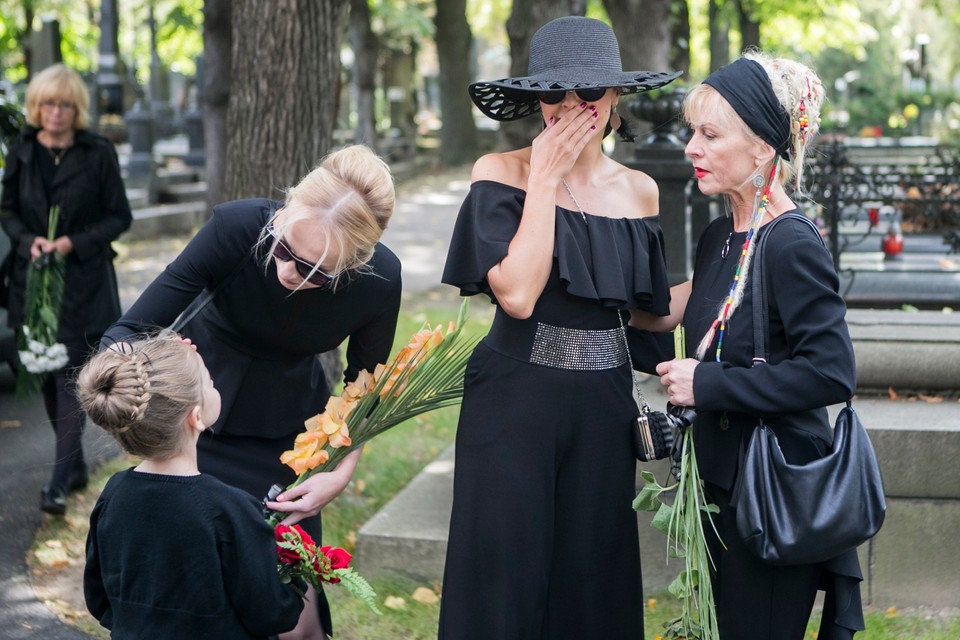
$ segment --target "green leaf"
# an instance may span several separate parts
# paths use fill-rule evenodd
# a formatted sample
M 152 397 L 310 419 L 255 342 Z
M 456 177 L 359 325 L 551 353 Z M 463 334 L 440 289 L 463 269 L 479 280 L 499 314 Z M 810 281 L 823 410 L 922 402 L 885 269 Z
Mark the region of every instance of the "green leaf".
M 679 575 L 674 579 L 668 587 L 669 592 L 676 597 L 681 599 L 689 597 L 691 593 L 687 578 L 687 571 L 681 571 Z
M 632 504 L 634 510 L 639 511 L 657 511 L 661 503 L 659 497 L 664 489 L 654 481 L 648 480 L 634 500 Z
M 670 517 L 673 510 L 672 506 L 661 502 L 660 506 L 651 522 L 651 526 L 655 529 L 664 533 L 668 535 Z

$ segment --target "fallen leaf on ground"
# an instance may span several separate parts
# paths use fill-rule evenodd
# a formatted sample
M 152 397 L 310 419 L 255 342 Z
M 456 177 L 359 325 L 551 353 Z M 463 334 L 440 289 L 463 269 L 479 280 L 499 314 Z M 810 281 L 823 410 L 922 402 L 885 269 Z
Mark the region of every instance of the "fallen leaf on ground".
M 885 614 L 887 618 L 891 618 L 898 617 L 899 615 L 899 610 L 895 607 L 890 607 L 886 610 Z
M 396 596 L 387 596 L 384 601 L 384 606 L 389 609 L 398 610 L 404 609 L 406 607 L 406 603 L 404 598 Z
M 943 402 L 944 398 L 943 396 L 930 396 L 923 394 L 918 394 L 918 398 L 928 403 L 939 403 Z
M 888 387 L 888 394 L 890 399 L 893 400 L 897 400 L 902 399 L 900 395 L 894 391 L 893 387 Z
M 434 604 L 438 602 L 439 598 L 433 590 L 425 587 L 420 587 L 415 590 L 411 596 L 412 599 L 423 604 Z
M 12 419 L 7 420 L 0 420 L 0 429 L 21 428 L 22 424 L 20 420 Z

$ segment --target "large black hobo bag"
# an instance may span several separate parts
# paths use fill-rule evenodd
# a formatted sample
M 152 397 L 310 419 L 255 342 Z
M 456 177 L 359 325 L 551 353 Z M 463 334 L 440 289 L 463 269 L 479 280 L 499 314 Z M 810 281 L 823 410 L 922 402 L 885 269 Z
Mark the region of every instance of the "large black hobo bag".
M 786 461 L 772 430 L 761 422 L 754 431 L 745 452 L 734 494 L 738 531 L 748 550 L 770 564 L 804 564 L 825 561 L 859 545 L 876 534 L 884 521 L 886 505 L 880 471 L 871 442 L 857 414 L 848 402 L 836 419 L 833 451 L 825 457 L 803 465 L 792 465 Z

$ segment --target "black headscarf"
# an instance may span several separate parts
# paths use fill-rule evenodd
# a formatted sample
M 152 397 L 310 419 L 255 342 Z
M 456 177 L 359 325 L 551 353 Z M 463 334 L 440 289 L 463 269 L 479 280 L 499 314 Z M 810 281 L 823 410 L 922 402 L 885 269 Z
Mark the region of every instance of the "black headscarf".
M 745 58 L 741 58 L 720 68 L 705 79 L 704 83 L 716 89 L 754 133 L 773 147 L 784 159 L 789 160 L 791 155 L 791 128 L 789 116 L 775 94 L 769 78 L 763 67 L 755 61 Z

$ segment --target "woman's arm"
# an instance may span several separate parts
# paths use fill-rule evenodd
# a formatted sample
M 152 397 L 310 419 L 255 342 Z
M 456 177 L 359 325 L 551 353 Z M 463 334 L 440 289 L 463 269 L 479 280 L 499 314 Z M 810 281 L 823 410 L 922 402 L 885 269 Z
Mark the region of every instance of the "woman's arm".
M 654 332 L 664 332 L 671 331 L 681 323 L 690 294 L 692 285 L 690 280 L 671 287 L 670 314 L 666 316 L 659 316 L 643 310 L 631 310 L 630 325 L 639 329 Z
M 83 230 L 58 238 L 54 241 L 55 249 L 63 255 L 73 250 L 81 261 L 107 250 L 110 243 L 131 226 L 132 215 L 121 175 L 116 152 L 110 144 L 100 143 L 95 148 L 99 160 L 98 164 L 99 172 L 98 180 L 100 212 L 94 223 L 86 226 Z
M 240 258 L 227 256 L 221 236 L 221 218 L 216 212 L 183 250 L 147 288 L 125 314 L 105 332 L 101 340 L 101 348 L 124 341 L 131 336 L 161 327 L 169 326 L 206 286 L 214 284 L 231 273 Z
M 522 217 L 516 234 L 509 244 L 507 256 L 488 272 L 487 279 L 499 305 L 510 316 L 523 319 L 531 315 L 551 272 L 554 248 L 556 207 L 556 191 L 563 178 L 572 168 L 580 153 L 589 140 L 596 120 L 591 109 L 584 107 L 578 112 L 551 123 L 534 140 L 531 150 Z M 492 155 L 483 157 L 474 167 L 473 180 L 491 180 L 508 184 L 516 178 L 517 162 L 505 160 L 504 156 Z

